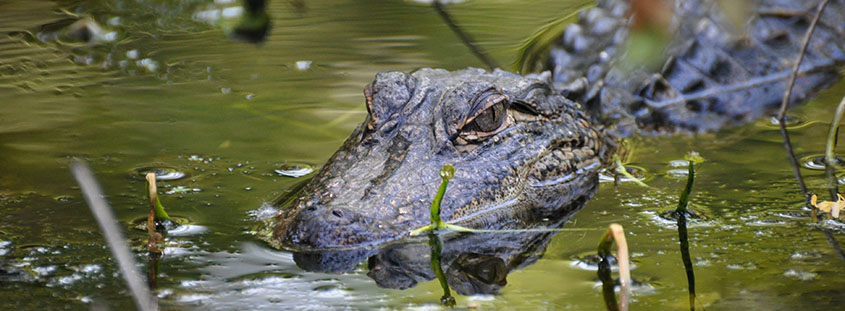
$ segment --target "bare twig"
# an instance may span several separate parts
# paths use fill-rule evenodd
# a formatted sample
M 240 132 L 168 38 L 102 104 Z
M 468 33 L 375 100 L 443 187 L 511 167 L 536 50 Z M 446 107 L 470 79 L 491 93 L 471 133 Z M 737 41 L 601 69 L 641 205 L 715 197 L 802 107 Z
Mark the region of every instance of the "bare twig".
M 819 5 L 810 26 L 806 32 L 798 58 L 793 67 L 792 75 L 787 89 L 783 98 L 778 118 L 780 128 L 784 141 L 784 146 L 788 154 L 793 170 L 795 177 L 804 196 L 805 206 L 811 206 L 812 210 L 811 217 L 813 222 L 817 222 L 817 208 L 810 204 L 810 197 L 806 186 L 801 175 L 799 164 L 794 154 L 784 120 L 791 94 L 801 62 L 802 61 L 811 37 L 821 15 L 829 0 L 823 0 Z M 845 260 L 845 254 L 836 240 L 828 230 L 823 229 L 824 234 L 834 251 L 839 254 L 841 259 Z M 828 147 L 826 151 L 825 162 L 827 167 L 833 167 L 828 164 L 828 154 L 832 154 L 832 148 Z M 840 110 L 842 102 L 837 110 L 837 116 L 840 115 Z M 835 118 L 833 126 L 838 126 L 837 118 Z M 831 144 L 830 133 L 827 145 Z M 832 192 L 832 196 L 836 197 L 836 192 Z M 826 169 L 829 176 L 830 174 L 830 169 Z M 836 135 L 834 131 L 834 141 Z
M 794 175 L 799 185 L 801 191 L 804 197 L 805 205 L 809 205 L 809 194 L 807 188 L 800 171 L 800 165 L 794 153 L 790 138 L 787 130 L 783 121 L 779 121 L 779 125 L 780 129 L 783 139 L 784 146 L 787 152 L 788 157 L 793 170 Z
M 457 25 L 457 24 L 439 1 L 436 0 L 432 2 L 434 8 L 450 28 L 462 41 L 471 51 L 474 54 L 491 70 L 499 67 L 485 52 L 476 45 L 474 40 Z
M 109 247 L 129 288 L 138 309 L 143 311 L 152 310 L 158 310 L 158 306 L 149 290 L 144 283 L 121 230 L 117 225 L 117 221 L 108 204 L 103 198 L 102 191 L 89 167 L 80 161 L 71 163 L 71 170 L 81 189 L 87 203 L 99 225 L 102 234 L 106 240 Z
M 619 269 L 619 277 L 620 289 L 619 310 L 623 311 L 627 311 L 630 294 L 631 279 L 630 274 L 630 267 L 627 243 L 622 225 L 617 224 L 611 224 L 606 232 L 601 239 L 598 248 L 598 254 L 602 257 L 610 256 L 610 246 L 614 241 L 617 246 L 617 252 L 616 256 Z
M 793 82 L 795 77 L 810 74 L 819 71 L 818 67 L 813 67 L 793 72 L 790 70 L 785 70 L 762 76 L 754 77 L 737 83 L 721 86 L 709 88 L 694 92 L 684 94 L 668 99 L 656 101 L 649 99 L 643 98 L 644 102 L 650 107 L 655 108 L 661 108 L 673 105 L 683 104 L 691 101 L 704 99 L 715 95 L 749 89 L 751 88 L 786 80 L 792 78 Z
M 833 236 L 833 234 L 829 231 L 831 230 L 824 230 L 825 235 L 829 243 L 830 243 L 832 247 L 837 253 L 842 260 L 845 261 L 845 251 L 843 251 L 838 242 Z
M 791 77 L 783 98 L 778 116 L 779 122 L 783 125 L 787 107 L 791 97 L 791 93 L 795 83 L 801 62 L 802 62 L 811 38 L 823 10 L 828 4 L 829 0 L 823 0 L 820 4 L 803 40 L 801 49 L 798 55 L 798 57 L 793 66 Z
M 156 214 L 156 202 L 158 201 L 156 180 L 155 177 L 155 173 L 150 172 L 146 174 L 147 187 L 149 202 L 149 210 L 147 219 L 148 239 L 148 247 L 151 257 L 156 255 L 160 257 L 163 251 L 162 246 L 164 242 L 164 236 L 156 230 L 157 219 Z M 150 284 L 155 283 L 151 279 Z

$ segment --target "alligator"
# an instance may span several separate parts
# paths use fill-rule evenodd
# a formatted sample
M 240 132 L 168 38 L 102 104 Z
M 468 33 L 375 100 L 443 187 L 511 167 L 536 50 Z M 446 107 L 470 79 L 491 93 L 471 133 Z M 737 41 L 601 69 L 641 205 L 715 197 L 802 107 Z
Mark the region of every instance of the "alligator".
M 407 238 L 409 232 L 430 222 L 428 206 L 440 181 L 437 171 L 447 163 L 457 169 L 443 200 L 441 216 L 445 222 L 472 228 L 498 228 L 518 225 L 521 219 L 574 214 L 594 192 L 598 176 L 617 150 L 619 139 L 626 136 L 705 132 L 748 122 L 773 112 L 780 103 L 804 35 L 820 1 L 761 0 L 750 3 L 753 10 L 739 32 L 715 3 L 705 0 L 674 1 L 672 23 L 675 35 L 665 50 L 665 61 L 659 70 L 622 64 L 630 25 L 629 4 L 622 0 L 600 0 L 595 7 L 580 12 L 577 22 L 569 26 L 550 49 L 545 60 L 535 64 L 540 73 L 521 75 L 504 71 L 421 69 L 412 73 L 392 72 L 377 74 L 374 82 L 364 88 L 367 117 L 316 175 L 279 212 L 273 239 L 297 253 L 312 251 L 349 251 L 382 248 Z M 845 1 L 833 0 L 822 13 L 802 63 L 789 104 L 799 104 L 837 79 L 845 57 Z M 339 259 L 319 254 L 299 255 L 301 259 L 316 255 L 321 262 Z

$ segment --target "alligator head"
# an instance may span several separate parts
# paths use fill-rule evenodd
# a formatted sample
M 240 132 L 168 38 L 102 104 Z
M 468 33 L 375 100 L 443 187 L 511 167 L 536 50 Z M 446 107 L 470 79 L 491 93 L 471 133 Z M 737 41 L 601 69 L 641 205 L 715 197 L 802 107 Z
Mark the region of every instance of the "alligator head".
M 441 181 L 438 172 L 446 164 L 454 165 L 456 171 L 443 200 L 441 216 L 445 222 L 477 228 L 493 228 L 525 215 L 553 215 L 572 201 L 594 190 L 595 180 L 606 149 L 601 131 L 592 127 L 574 103 L 553 91 L 547 82 L 500 71 L 489 73 L 479 69 L 469 69 L 452 72 L 436 69 L 422 69 L 411 74 L 397 72 L 381 73 L 364 89 L 368 116 L 289 206 L 280 212 L 274 237 L 284 246 L 296 250 L 338 249 L 376 246 L 408 236 L 410 231 L 429 223 L 429 205 Z

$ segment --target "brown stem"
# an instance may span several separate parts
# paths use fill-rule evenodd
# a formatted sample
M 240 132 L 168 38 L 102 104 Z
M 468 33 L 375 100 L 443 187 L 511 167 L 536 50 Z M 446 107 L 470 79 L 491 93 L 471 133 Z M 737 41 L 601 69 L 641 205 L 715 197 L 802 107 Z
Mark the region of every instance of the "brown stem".
M 796 61 L 793 66 L 791 77 L 783 98 L 778 116 L 779 123 L 783 124 L 788 104 L 791 97 L 791 93 L 795 83 L 801 62 L 802 62 L 811 37 L 817 24 L 823 10 L 828 4 L 829 0 L 825 0 L 820 3 L 815 15 L 806 33 L 802 43 L 802 47 L 799 53 Z
M 622 311 L 627 311 L 629 302 L 631 281 L 630 272 L 630 264 L 629 260 L 628 249 L 623 227 L 618 224 L 611 224 L 601 239 L 598 248 L 599 255 L 603 257 L 610 255 L 610 246 L 615 242 L 617 246 L 617 252 L 616 256 L 619 270 L 620 296 L 618 309 Z

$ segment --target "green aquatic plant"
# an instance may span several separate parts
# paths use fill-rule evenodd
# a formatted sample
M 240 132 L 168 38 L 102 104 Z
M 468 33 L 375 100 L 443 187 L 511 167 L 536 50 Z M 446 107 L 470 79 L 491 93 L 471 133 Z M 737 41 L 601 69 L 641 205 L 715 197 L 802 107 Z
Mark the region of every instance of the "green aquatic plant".
M 146 177 L 146 184 L 147 192 L 150 204 L 150 209 L 153 213 L 154 217 L 154 220 L 159 221 L 166 220 L 173 221 L 167 213 L 165 209 L 161 203 L 157 193 L 157 188 L 155 176 L 155 173 L 147 173 L 145 177 Z
M 563 34 L 567 26 L 571 25 L 577 18 L 579 11 L 588 7 L 590 5 L 584 5 L 575 8 L 568 14 L 556 18 L 547 23 L 537 32 L 520 45 L 520 49 L 517 60 L 513 64 L 511 69 L 522 74 L 527 74 L 540 71 L 540 65 L 546 61 L 550 48 Z
M 455 306 L 456 302 L 455 298 L 452 295 L 444 273 L 442 267 L 441 260 L 442 246 L 442 242 L 437 234 L 429 233 L 429 245 L 431 249 L 430 258 L 430 263 L 435 274 L 444 293 L 441 299 L 441 305 L 451 307 Z
M 685 160 L 688 161 L 688 175 L 687 182 L 683 191 L 680 196 L 678 205 L 676 211 L 679 213 L 686 213 L 688 208 L 689 200 L 689 196 L 691 192 L 694 181 L 694 177 L 695 173 L 694 166 L 695 164 L 705 162 L 704 158 L 700 156 L 697 152 L 692 151 L 685 156 Z
M 147 219 L 148 241 L 148 248 L 152 262 L 163 254 L 164 242 L 164 235 L 166 232 L 162 223 L 164 220 L 173 221 L 166 212 L 158 197 L 155 173 L 146 173 L 146 185 L 149 202 L 149 211 Z M 152 287 L 155 283 L 154 278 L 150 278 L 148 281 Z M 151 265 L 154 267 L 158 265 Z
M 447 164 L 444 165 L 439 174 L 442 180 L 437 192 L 430 206 L 430 216 L 431 222 L 430 224 L 411 231 L 410 235 L 415 236 L 428 231 L 450 230 L 462 232 L 475 232 L 476 230 L 446 223 L 440 219 L 441 203 L 449 182 L 454 176 L 455 168 L 451 165 Z
M 649 186 L 643 182 L 641 180 L 630 174 L 622 163 L 618 155 L 614 154 L 613 157 L 616 166 L 615 168 L 615 172 L 630 179 L 632 181 L 638 185 L 648 188 Z
M 838 184 L 835 172 L 837 159 L 834 150 L 838 142 L 838 135 L 841 121 L 844 113 L 845 115 L 845 98 L 844 96 L 838 105 L 831 124 L 826 142 L 826 147 L 824 160 L 825 166 L 825 171 L 831 196 L 838 195 Z
M 689 249 L 688 234 L 686 222 L 686 217 L 689 207 L 689 200 L 693 185 L 695 176 L 695 164 L 704 162 L 704 158 L 700 156 L 697 152 L 692 151 L 685 156 L 685 160 L 688 161 L 688 174 L 686 184 L 679 197 L 678 205 L 676 209 L 678 230 L 682 260 L 684 265 L 688 283 L 689 298 L 690 310 L 694 310 L 696 297 L 694 272 Z

